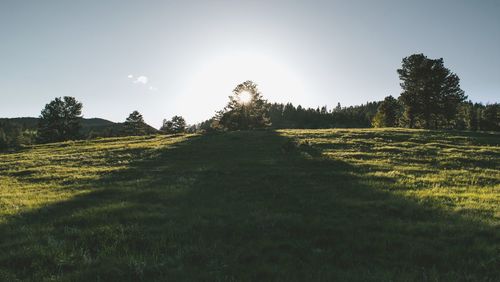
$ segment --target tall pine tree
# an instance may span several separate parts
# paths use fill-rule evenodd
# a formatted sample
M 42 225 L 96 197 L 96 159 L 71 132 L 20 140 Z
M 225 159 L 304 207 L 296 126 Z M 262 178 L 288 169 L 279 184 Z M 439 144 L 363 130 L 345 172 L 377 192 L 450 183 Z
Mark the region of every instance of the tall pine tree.
M 407 124 L 410 128 L 417 127 L 430 128 L 449 127 L 456 117 L 460 105 L 467 97 L 464 92 L 460 87 L 460 80 L 458 76 L 445 67 L 443 59 L 430 59 L 422 54 L 415 54 L 403 59 L 402 68 L 397 70 L 401 81 L 402 92 L 400 98 L 404 106 L 404 118 Z

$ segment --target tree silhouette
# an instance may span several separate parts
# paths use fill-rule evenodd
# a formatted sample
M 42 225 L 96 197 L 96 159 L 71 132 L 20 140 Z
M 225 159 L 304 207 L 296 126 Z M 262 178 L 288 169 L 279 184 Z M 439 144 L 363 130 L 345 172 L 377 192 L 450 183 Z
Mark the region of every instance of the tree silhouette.
M 233 91 L 233 95 L 229 97 L 229 102 L 225 108 L 217 113 L 212 124 L 212 127 L 223 130 L 246 130 L 266 128 L 271 125 L 269 117 L 268 106 L 269 108 L 267 101 L 263 99 L 261 94 L 256 84 L 251 81 L 246 81 L 236 86 L 236 87 Z
M 147 126 L 144 121 L 142 114 L 141 114 L 137 111 L 133 111 L 126 119 L 124 123 L 124 129 L 123 131 L 125 135 L 143 135 L 147 134 Z
M 484 110 L 482 113 L 483 117 L 481 127 L 482 129 L 492 131 L 499 131 L 500 129 L 500 104 L 496 103 L 494 104 L 490 104 L 485 106 Z
M 375 127 L 394 127 L 398 125 L 398 121 L 399 111 L 400 106 L 397 100 L 391 96 L 387 96 L 384 100 L 379 106 L 376 114 L 371 124 Z
M 163 122 L 163 126 L 161 127 L 160 131 L 170 134 L 186 132 L 186 123 L 185 119 L 181 116 L 175 116 L 170 119 L 172 120 L 166 120 L 166 118 Z
M 56 98 L 44 107 L 41 113 L 39 121 L 37 135 L 38 133 L 38 141 L 42 143 L 64 141 L 66 140 L 77 139 L 79 135 L 82 104 L 73 97 L 66 96 L 62 98 Z
M 437 128 L 442 124 L 446 126 L 455 118 L 458 112 L 459 106 L 467 97 L 460 88 L 459 80 L 458 76 L 445 67 L 443 59 L 430 59 L 422 54 L 415 54 L 403 59 L 402 64 L 402 68 L 397 70 L 401 81 L 402 92 L 400 98 L 404 106 L 404 117 L 408 126 L 411 127 Z

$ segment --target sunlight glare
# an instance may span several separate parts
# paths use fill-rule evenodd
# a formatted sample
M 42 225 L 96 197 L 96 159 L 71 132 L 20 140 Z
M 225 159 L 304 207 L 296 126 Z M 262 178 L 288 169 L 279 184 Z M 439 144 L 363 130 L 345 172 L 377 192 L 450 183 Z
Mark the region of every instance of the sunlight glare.
M 176 104 L 190 104 L 192 113 L 188 116 L 190 120 L 202 120 L 211 117 L 206 113 L 207 109 L 214 112 L 225 106 L 232 91 L 237 85 L 247 80 L 251 80 L 257 84 L 263 98 L 271 102 L 293 101 L 297 103 L 301 103 L 307 92 L 304 88 L 304 81 L 307 75 L 299 74 L 298 68 L 281 56 L 267 53 L 256 48 L 255 52 L 236 51 L 232 52 L 228 51 L 207 55 L 205 59 L 199 61 L 197 66 L 185 74 L 186 80 L 182 83 L 185 87 L 178 90 L 184 94 L 177 99 Z M 210 93 L 202 96 L 198 93 Z M 164 99 L 172 99 L 168 95 Z M 194 99 L 197 103 L 191 104 Z
M 251 102 L 252 98 L 252 94 L 248 91 L 240 91 L 242 92 L 238 93 L 238 102 L 243 105 L 248 104 Z

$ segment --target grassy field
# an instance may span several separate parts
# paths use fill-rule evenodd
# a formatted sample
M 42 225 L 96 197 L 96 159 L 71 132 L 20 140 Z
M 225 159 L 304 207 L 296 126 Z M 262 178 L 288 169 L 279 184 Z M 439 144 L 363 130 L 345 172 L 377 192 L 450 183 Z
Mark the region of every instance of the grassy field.
M 211 135 L 189 135 L 116 138 L 35 146 L 20 152 L 0 154 L 0 281 L 327 281 L 498 281 L 500 272 L 500 134 L 390 129 L 347 129 L 343 130 L 295 130 L 240 132 Z

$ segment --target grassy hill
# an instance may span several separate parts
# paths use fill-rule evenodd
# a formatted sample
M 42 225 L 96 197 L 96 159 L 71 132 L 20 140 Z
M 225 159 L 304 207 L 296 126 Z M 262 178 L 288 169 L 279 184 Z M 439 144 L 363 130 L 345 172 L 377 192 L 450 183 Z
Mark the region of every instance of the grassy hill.
M 20 152 L 0 154 L 0 281 L 61 281 L 193 281 L 334 281 L 356 280 L 365 281 L 495 281 L 500 275 L 500 134 L 391 129 L 347 129 L 343 130 L 295 130 L 240 132 L 212 135 L 190 135 L 114 138 L 41 145 Z

